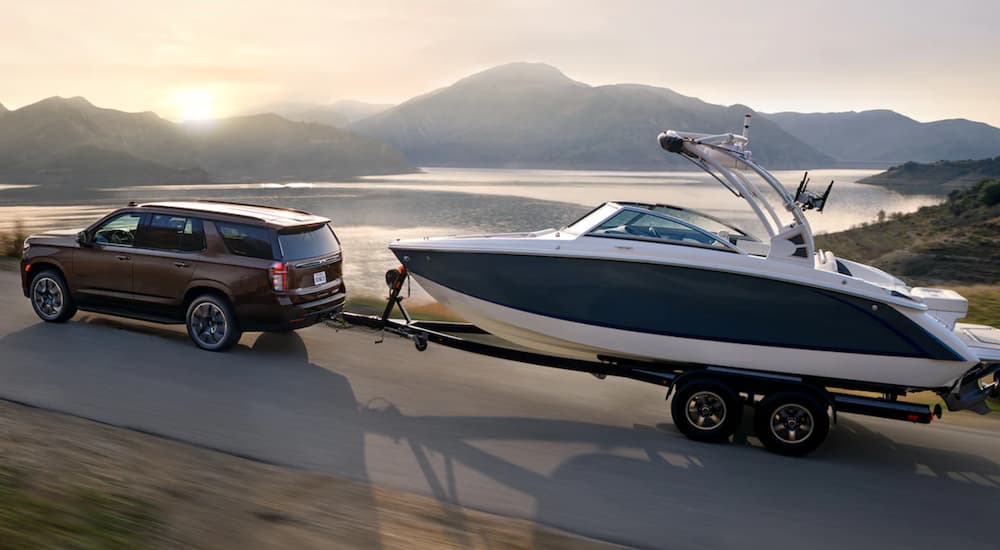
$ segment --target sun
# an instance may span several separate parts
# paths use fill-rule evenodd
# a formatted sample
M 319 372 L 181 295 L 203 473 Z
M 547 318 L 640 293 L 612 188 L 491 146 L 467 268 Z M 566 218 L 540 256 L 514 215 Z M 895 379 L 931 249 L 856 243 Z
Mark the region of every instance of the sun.
M 176 111 L 179 115 L 182 121 L 188 122 L 204 120 L 214 118 L 216 114 L 215 96 L 210 91 L 201 89 L 187 89 L 179 92 L 174 96 L 174 100 Z

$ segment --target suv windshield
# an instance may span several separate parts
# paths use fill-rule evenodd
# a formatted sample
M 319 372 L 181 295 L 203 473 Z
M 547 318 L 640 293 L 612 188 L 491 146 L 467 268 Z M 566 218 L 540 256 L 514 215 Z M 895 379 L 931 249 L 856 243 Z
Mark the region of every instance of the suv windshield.
M 285 230 L 279 233 L 278 239 L 284 260 L 291 261 L 335 254 L 340 252 L 340 244 L 332 230 L 327 224 Z

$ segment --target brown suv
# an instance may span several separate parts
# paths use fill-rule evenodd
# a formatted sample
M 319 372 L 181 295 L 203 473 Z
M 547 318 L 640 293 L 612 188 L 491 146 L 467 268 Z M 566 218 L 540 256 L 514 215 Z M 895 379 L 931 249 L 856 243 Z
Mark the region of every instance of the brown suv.
M 117 210 L 82 231 L 51 231 L 25 239 L 21 267 L 22 288 L 40 318 L 51 323 L 69 320 L 78 309 L 165 323 L 185 323 L 192 341 L 204 350 L 226 350 L 238 341 L 243 331 L 287 331 L 311 325 L 340 311 L 345 300 L 340 243 L 327 219 L 296 210 L 209 201 L 148 203 Z

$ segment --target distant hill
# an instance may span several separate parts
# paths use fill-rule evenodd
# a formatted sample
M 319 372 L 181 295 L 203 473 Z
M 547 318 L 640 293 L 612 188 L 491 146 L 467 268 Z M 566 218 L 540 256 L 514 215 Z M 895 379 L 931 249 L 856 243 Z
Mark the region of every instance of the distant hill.
M 343 100 L 332 103 L 324 104 L 293 102 L 285 102 L 269 104 L 252 109 L 250 113 L 273 113 L 294 121 L 319 123 L 339 127 L 345 127 L 357 121 L 379 113 L 391 108 L 392 104 L 369 103 L 351 100 Z
M 836 233 L 816 236 L 817 247 L 831 250 L 840 257 L 874 265 L 902 278 L 912 285 L 931 285 L 956 283 L 969 284 L 997 284 L 1000 271 L 1000 180 L 983 180 L 969 189 L 953 191 L 945 203 L 921 208 L 915 213 L 893 216 L 887 221 Z
M 88 145 L 67 149 L 46 157 L 14 165 L 3 170 L 4 176 L 11 181 L 48 185 L 94 186 L 132 183 L 147 184 L 202 183 L 210 180 L 209 174 L 200 168 L 176 169 L 151 161 L 138 158 L 125 152 L 108 150 Z
M 543 64 L 513 63 L 475 74 L 447 87 L 410 100 L 384 112 L 359 121 L 351 128 L 392 144 L 419 165 L 431 165 L 608 169 L 658 169 L 691 167 L 677 156 L 664 154 L 654 138 L 662 129 L 677 129 L 720 133 L 739 130 L 744 113 L 752 112 L 747 106 L 718 106 L 662 88 L 630 84 L 595 87 L 569 79 L 556 68 Z M 754 118 L 751 143 L 755 158 L 774 168 L 830 166 L 835 160 L 792 136 L 767 118 Z
M 102 182 L 109 185 L 161 183 L 165 181 L 199 181 L 286 179 L 309 180 L 411 171 L 415 169 L 400 153 L 382 143 L 333 127 L 289 121 L 274 115 L 208 121 L 197 127 L 172 123 L 152 113 L 130 113 L 96 107 L 83 98 L 62 98 L 54 97 L 5 113 L 0 120 L 0 180 L 13 183 Z
M 177 125 L 162 119 L 152 112 L 130 113 L 96 107 L 82 97 L 66 98 L 52 97 L 10 112 L 0 122 L 0 167 L 21 164 L 42 166 L 45 159 L 82 146 L 90 146 L 98 149 L 123 152 L 138 158 L 177 168 L 190 168 L 196 166 L 194 150 Z
M 395 106 L 394 104 L 376 103 L 371 103 L 354 100 L 340 100 L 330 105 L 329 108 L 341 114 L 347 121 L 350 124 L 375 115 L 385 111 Z
M 941 161 L 925 164 L 913 162 L 908 162 L 862 180 L 862 183 L 877 184 L 903 192 L 945 194 L 953 190 L 969 187 L 986 178 L 1000 178 L 1000 155 L 999 157 L 977 160 Z
M 384 143 L 337 128 L 320 124 L 290 121 L 274 114 L 264 114 L 215 120 L 209 125 L 183 125 L 184 132 L 196 151 L 197 164 L 205 169 L 213 178 L 225 181 L 249 181 L 265 179 L 284 180 L 294 179 L 319 180 L 341 177 L 410 172 L 416 170 L 400 153 Z
M 856 166 L 866 164 L 897 164 L 908 161 L 925 162 L 992 157 L 1000 155 L 1000 129 L 983 123 L 960 119 L 922 123 L 890 110 L 871 110 L 873 111 L 830 113 L 799 113 L 787 112 L 764 115 L 804 142 L 838 159 L 842 164 Z

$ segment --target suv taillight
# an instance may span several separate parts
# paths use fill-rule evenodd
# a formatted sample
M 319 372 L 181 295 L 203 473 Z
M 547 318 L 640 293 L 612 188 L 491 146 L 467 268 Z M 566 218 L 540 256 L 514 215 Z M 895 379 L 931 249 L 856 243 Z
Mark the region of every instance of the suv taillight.
M 269 274 L 271 285 L 273 290 L 281 292 L 287 290 L 288 287 L 287 282 L 287 269 L 286 264 L 279 262 L 274 262 L 269 269 Z

